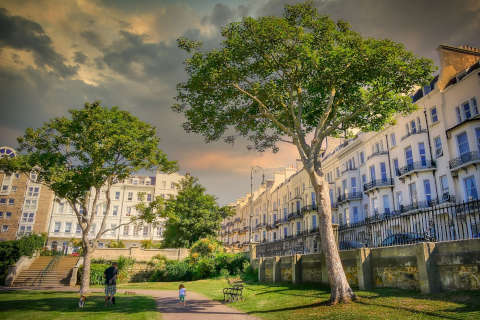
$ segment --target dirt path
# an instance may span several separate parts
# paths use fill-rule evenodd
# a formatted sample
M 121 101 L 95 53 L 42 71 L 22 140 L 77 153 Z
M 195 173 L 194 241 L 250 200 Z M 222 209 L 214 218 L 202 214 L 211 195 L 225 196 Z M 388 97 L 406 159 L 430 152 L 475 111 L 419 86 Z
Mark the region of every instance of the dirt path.
M 117 292 L 124 294 L 137 294 L 151 296 L 156 300 L 157 305 L 157 309 L 162 315 L 162 320 L 194 320 L 198 319 L 203 320 L 258 320 L 258 318 L 251 316 L 230 307 L 217 301 L 214 301 L 200 294 L 193 292 L 187 292 L 187 306 L 178 303 L 178 292 L 171 290 L 153 290 L 131 289 L 118 289 Z M 79 289 L 69 287 L 53 288 L 9 288 L 1 287 L 0 291 L 5 290 L 46 290 L 71 292 Z M 102 288 L 92 288 L 91 292 L 103 292 Z

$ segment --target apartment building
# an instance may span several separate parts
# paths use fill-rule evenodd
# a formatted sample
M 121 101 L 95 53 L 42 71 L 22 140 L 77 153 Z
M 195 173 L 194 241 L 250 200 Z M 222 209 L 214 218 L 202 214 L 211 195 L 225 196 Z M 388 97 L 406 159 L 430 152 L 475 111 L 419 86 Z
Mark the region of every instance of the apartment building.
M 14 240 L 26 234 L 47 232 L 48 222 L 52 206 L 54 195 L 52 191 L 36 182 L 36 175 L 33 173 L 29 175 L 14 173 L 10 173 L 0 172 L 0 241 L 10 240 Z M 15 150 L 6 146 L 0 147 L 0 157 L 15 157 Z
M 479 199 L 480 171 L 480 115 L 479 111 L 480 91 L 480 50 L 476 48 L 440 45 L 438 49 L 441 64 L 439 73 L 427 86 L 420 88 L 412 95 L 412 99 L 419 108 L 409 115 L 396 117 L 395 123 L 378 132 L 358 133 L 355 138 L 344 141 L 331 151 L 326 151 L 322 157 L 322 166 L 328 185 L 334 223 L 341 226 L 359 223 L 370 217 L 409 213 L 426 208 Z M 264 204 L 255 208 L 255 214 L 251 222 L 254 229 L 252 240 L 259 242 L 273 242 L 277 239 L 284 239 L 317 229 L 316 200 L 307 175 L 300 169 L 273 189 L 267 189 L 255 198 Z M 306 237 L 302 245 L 308 251 L 318 251 L 318 236 Z M 224 242 L 230 244 L 235 236 L 223 229 L 221 234 Z M 242 208 L 250 203 L 245 200 L 237 204 L 238 212 L 243 212 Z M 244 215 L 237 214 L 233 219 L 240 224 L 244 223 Z M 476 230 L 480 226 L 468 226 Z
M 95 209 L 91 210 L 92 202 L 89 211 L 95 215 L 90 234 L 92 238 L 96 235 L 101 225 L 104 215 L 107 215 L 106 229 L 116 229 L 105 234 L 98 243 L 98 247 L 107 247 L 110 241 L 116 241 L 121 240 L 127 247 L 140 246 L 142 240 L 151 240 L 157 243 L 163 239 L 163 221 L 155 225 L 139 222 L 127 224 L 117 228 L 116 227 L 129 222 L 137 214 L 135 206 L 141 202 L 151 202 L 155 197 L 160 196 L 166 199 L 176 196 L 178 192 L 176 184 L 184 177 L 178 173 L 168 174 L 157 171 L 154 176 L 135 175 L 121 182 L 114 184 L 111 189 L 111 206 L 109 212 L 106 211 L 106 198 L 104 193 L 99 198 Z M 71 243 L 71 239 L 81 239 L 81 230 L 75 214 L 66 201 L 61 199 L 55 199 L 49 225 L 47 246 L 52 249 L 61 250 L 66 253 L 76 250 Z

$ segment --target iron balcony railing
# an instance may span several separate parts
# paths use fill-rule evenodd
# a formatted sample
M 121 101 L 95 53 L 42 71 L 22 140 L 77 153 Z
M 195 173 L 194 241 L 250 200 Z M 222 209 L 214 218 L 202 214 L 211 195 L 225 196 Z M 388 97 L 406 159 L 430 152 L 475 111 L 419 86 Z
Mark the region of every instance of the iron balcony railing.
M 288 221 L 293 220 L 297 218 L 301 218 L 303 217 L 303 213 L 300 211 L 299 211 L 292 213 L 288 214 L 287 219 Z
M 412 131 L 411 131 L 407 134 L 401 138 L 401 142 L 402 141 L 411 136 L 414 135 L 418 134 L 427 133 L 427 130 L 425 129 L 420 129 Z
M 374 157 L 382 155 L 386 155 L 389 153 L 386 151 L 378 151 L 374 152 L 367 157 L 367 161 L 368 160 Z
M 380 187 L 393 186 L 394 184 L 394 180 L 390 178 L 391 179 L 386 179 L 379 179 L 371 181 L 363 185 L 364 191 L 368 191 L 368 190 Z
M 480 161 L 480 152 L 476 151 L 472 152 L 465 153 L 460 156 L 460 157 L 453 159 L 449 161 L 449 165 L 450 169 L 455 169 L 465 164 L 476 161 Z
M 312 205 L 307 205 L 302 207 L 302 212 L 311 211 L 316 211 L 317 209 L 317 205 L 315 204 L 310 204 Z
M 338 202 L 340 203 L 353 200 L 357 200 L 362 199 L 363 195 L 363 193 L 361 192 L 353 192 L 351 193 L 343 194 L 338 196 Z
M 425 160 L 423 161 L 415 162 L 407 165 L 398 169 L 396 173 L 396 175 L 400 177 L 408 174 L 415 171 L 427 169 L 431 169 L 436 168 L 436 165 L 434 161 L 430 160 Z

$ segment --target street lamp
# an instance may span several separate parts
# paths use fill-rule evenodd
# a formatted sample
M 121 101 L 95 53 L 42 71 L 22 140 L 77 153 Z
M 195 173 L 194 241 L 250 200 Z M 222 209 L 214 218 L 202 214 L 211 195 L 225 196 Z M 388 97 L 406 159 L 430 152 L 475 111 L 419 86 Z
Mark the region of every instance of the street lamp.
M 250 184 L 251 189 L 250 196 L 250 212 L 249 231 L 249 244 L 253 243 L 252 242 L 252 228 L 253 210 L 253 174 L 257 168 L 262 170 L 262 184 L 264 181 L 264 168 L 261 167 L 257 165 L 251 167 Z

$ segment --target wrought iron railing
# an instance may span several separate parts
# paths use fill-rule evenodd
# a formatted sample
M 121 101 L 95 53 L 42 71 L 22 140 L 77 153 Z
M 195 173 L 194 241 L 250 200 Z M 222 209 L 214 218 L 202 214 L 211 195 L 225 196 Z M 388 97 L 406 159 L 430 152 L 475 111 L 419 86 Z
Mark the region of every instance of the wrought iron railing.
M 425 133 L 428 131 L 425 129 L 417 129 L 419 130 L 411 131 L 401 138 L 401 142 L 402 141 L 407 138 L 413 135 Z
M 393 186 L 394 184 L 394 180 L 385 178 L 386 179 L 379 179 L 368 182 L 363 185 L 364 191 L 367 191 L 374 188 L 386 186 Z
M 436 168 L 436 165 L 434 161 L 430 160 L 425 160 L 421 161 L 408 164 L 405 166 L 398 169 L 396 173 L 397 176 L 402 176 L 414 171 L 428 169 Z
M 453 159 L 449 161 L 449 165 L 450 169 L 454 169 L 468 163 L 475 161 L 480 161 L 480 152 L 476 151 L 472 151 L 474 152 L 469 152 L 461 155 L 460 157 Z

